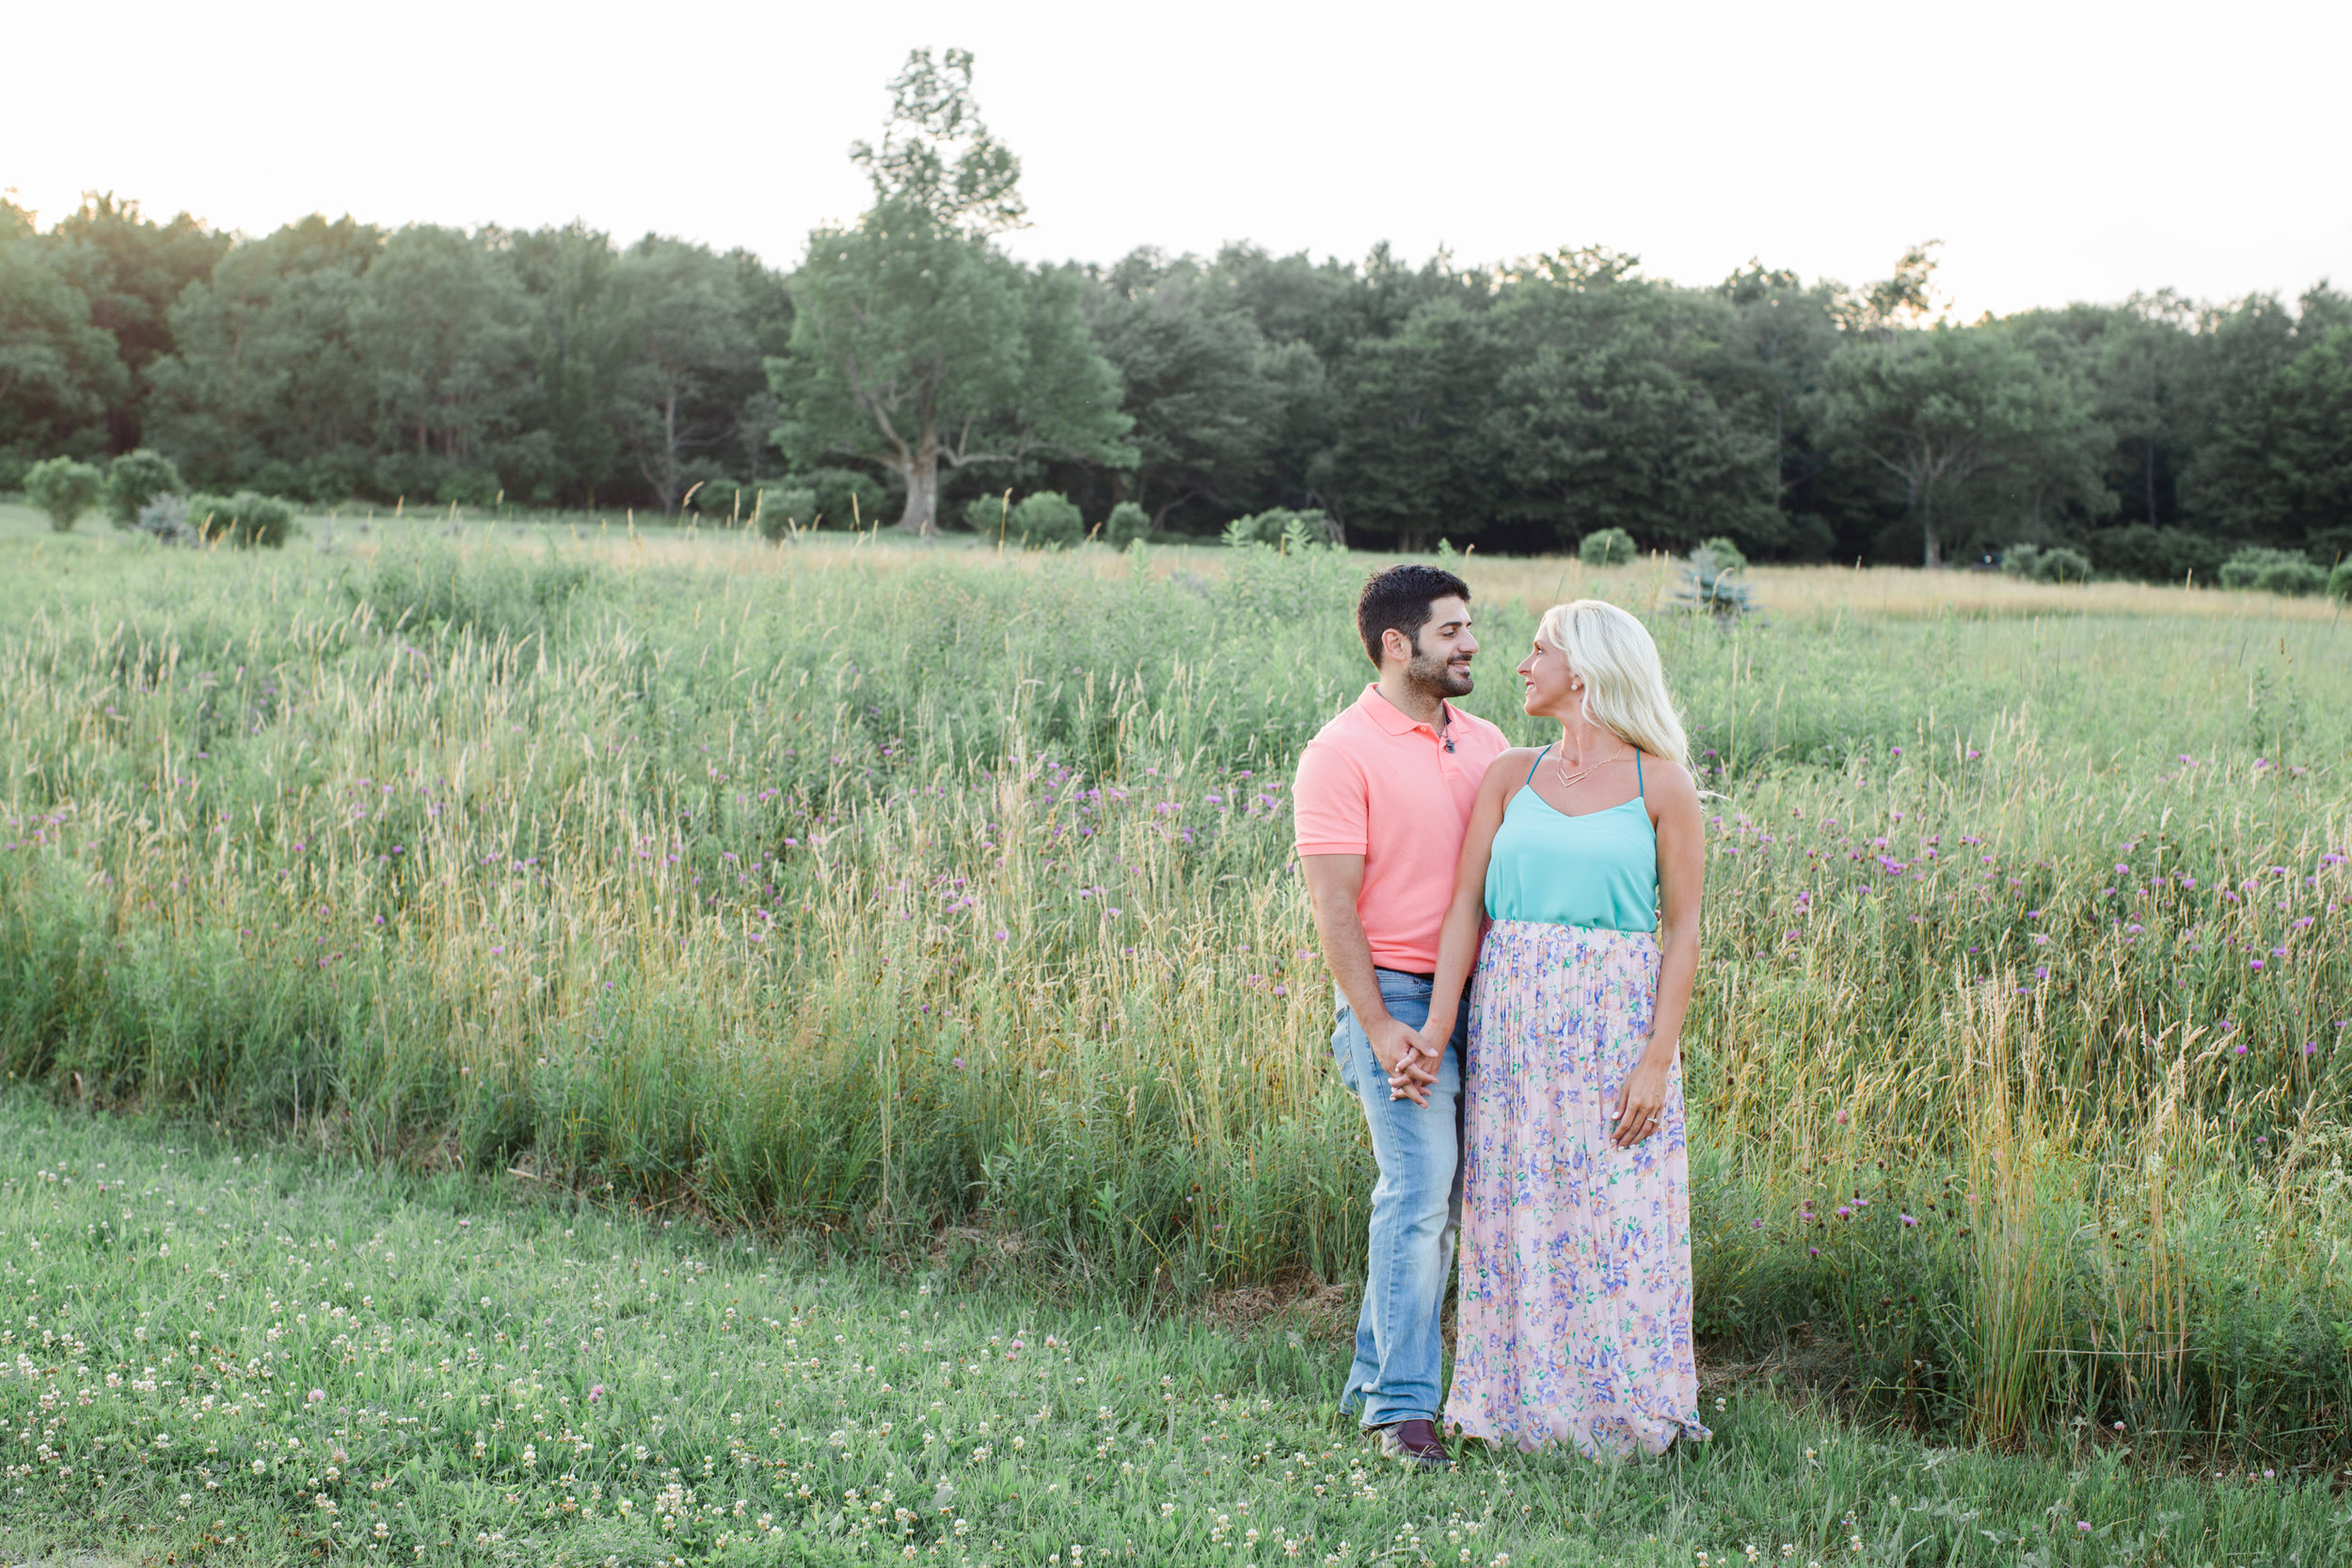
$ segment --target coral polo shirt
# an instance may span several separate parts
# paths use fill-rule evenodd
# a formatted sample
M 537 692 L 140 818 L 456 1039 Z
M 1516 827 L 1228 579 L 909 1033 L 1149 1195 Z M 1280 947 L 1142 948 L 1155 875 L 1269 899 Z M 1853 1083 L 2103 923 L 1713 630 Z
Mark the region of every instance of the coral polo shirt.
M 1375 684 L 1317 734 L 1299 760 L 1294 794 L 1296 853 L 1362 855 L 1366 863 L 1358 906 L 1375 966 L 1411 973 L 1433 973 L 1466 828 L 1486 768 L 1510 744 L 1499 727 L 1447 704 L 1444 740 L 1431 725 L 1413 721 L 1380 695 Z

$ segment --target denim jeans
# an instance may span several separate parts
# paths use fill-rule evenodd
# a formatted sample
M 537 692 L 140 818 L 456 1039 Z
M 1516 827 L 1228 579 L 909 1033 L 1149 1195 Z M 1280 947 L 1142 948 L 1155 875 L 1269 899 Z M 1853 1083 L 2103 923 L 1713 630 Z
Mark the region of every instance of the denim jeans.
M 1341 996 L 1332 1047 L 1343 1082 L 1362 1103 L 1380 1176 L 1372 1194 L 1368 1267 L 1353 1362 L 1341 1403 L 1370 1428 L 1415 1418 L 1438 1419 L 1442 1403 L 1440 1312 L 1453 1262 L 1461 1209 L 1461 1092 L 1468 1010 L 1461 1012 L 1424 1107 L 1407 1100 L 1391 1100 L 1388 1078 L 1352 1010 Z M 1375 970 L 1381 998 L 1392 1017 L 1413 1028 L 1427 1021 L 1431 982 L 1400 972 Z

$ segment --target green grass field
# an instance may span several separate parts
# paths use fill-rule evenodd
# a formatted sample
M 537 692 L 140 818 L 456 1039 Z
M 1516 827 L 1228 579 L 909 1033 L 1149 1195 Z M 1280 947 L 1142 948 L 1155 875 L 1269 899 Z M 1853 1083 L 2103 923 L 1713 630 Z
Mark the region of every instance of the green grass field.
M 825 535 L 785 546 L 675 531 L 314 519 L 285 552 L 157 552 L 91 524 L 65 537 L 0 507 L 0 677 L 10 692 L 0 810 L 0 1061 L 14 1082 L 71 1105 L 173 1117 L 414 1176 L 520 1168 L 554 1189 L 824 1238 L 841 1256 L 923 1265 L 944 1235 L 1018 1251 L 1026 1300 L 1108 1300 L 1166 1316 L 1250 1281 L 1356 1277 L 1371 1176 L 1359 1116 L 1327 1070 L 1330 1004 L 1288 852 L 1287 777 L 1299 744 L 1367 678 L 1346 615 L 1364 558 L 1193 548 L 1025 557 Z M 2346 849 L 2352 848 L 2352 632 L 2317 602 L 2114 584 L 2065 590 L 1953 573 L 1756 570 L 1764 613 L 1728 627 L 1660 611 L 1669 568 L 1469 560 L 1488 649 L 1473 708 L 1532 736 L 1507 695 L 1507 666 L 1553 595 L 1607 595 L 1650 615 L 1714 791 L 1704 964 L 1688 1035 L 1700 1329 L 1716 1354 L 1754 1363 L 1796 1346 L 1863 1416 L 1947 1445 L 2025 1449 L 2066 1469 L 2083 1432 L 2123 1424 L 2137 1465 L 2317 1476 L 2352 1455 L 2352 1128 Z M 1318 1349 L 1282 1375 L 1296 1399 L 1337 1370 Z
M 645 1564 L 718 1562 L 1628 1564 L 2320 1564 L 2333 1560 L 2352 1519 L 2323 1478 L 2243 1471 L 2189 1478 L 2145 1466 L 2130 1435 L 2079 1429 L 2046 1458 L 2020 1458 L 1857 1430 L 1753 1384 L 1722 1386 L 1708 1402 L 1716 1440 L 1686 1458 L 1616 1465 L 1474 1452 L 1445 1477 L 1405 1473 L 1331 1420 L 1341 1357 L 1279 1323 L 1243 1336 L 1113 1305 L 1045 1305 L 1016 1290 L 959 1285 L 966 1260 L 946 1258 L 902 1274 L 818 1262 L 803 1237 L 773 1243 L 453 1175 L 421 1180 L 226 1141 L 163 1121 L 115 1123 L 42 1107 L 20 1092 L 0 1100 L 0 1403 L 8 1464 L 0 1481 L 0 1561 Z

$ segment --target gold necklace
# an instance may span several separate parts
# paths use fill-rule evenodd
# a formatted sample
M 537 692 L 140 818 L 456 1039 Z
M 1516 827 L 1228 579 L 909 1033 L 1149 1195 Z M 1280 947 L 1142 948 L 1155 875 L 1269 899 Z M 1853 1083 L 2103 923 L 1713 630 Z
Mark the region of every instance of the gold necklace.
M 1598 768 L 1627 759 L 1634 753 L 1629 747 L 1624 753 L 1596 762 L 1588 763 L 1572 773 L 1566 768 L 1565 753 L 1555 758 L 1555 770 L 1563 790 L 1570 790 Z

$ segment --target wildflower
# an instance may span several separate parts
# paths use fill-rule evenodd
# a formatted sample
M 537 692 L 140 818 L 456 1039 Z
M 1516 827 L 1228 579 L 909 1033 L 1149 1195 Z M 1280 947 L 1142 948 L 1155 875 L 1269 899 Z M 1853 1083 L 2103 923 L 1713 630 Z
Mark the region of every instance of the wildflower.
M 2078 1533 L 2087 1534 L 2091 1531 L 2092 1527 L 2089 1521 L 2083 1521 L 2077 1520 L 2076 1527 Z
M 306 1396 L 306 1403 L 315 1405 L 323 1403 L 326 1398 L 325 1391 L 320 1388 L 312 1387 Z
M 1920 1223 L 1916 1218 L 1906 1212 L 1899 1213 L 1899 1222 L 1906 1227 L 1915 1227 Z
M 594 1403 L 601 1402 L 606 1395 L 605 1386 L 597 1384 L 591 1386 L 588 1396 L 589 1402 Z

